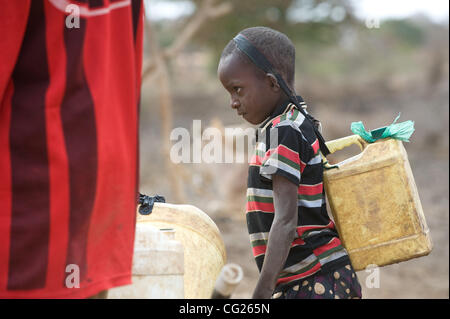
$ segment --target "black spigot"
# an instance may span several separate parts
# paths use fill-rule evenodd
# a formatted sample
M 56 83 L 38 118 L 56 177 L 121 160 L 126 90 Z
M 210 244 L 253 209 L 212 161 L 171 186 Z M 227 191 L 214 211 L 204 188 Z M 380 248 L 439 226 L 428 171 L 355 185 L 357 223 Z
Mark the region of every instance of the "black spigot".
M 138 204 L 140 205 L 139 209 L 139 213 L 142 215 L 147 215 L 151 214 L 153 207 L 155 202 L 160 202 L 165 203 L 165 199 L 163 196 L 157 195 L 153 197 L 139 193 L 139 199 Z

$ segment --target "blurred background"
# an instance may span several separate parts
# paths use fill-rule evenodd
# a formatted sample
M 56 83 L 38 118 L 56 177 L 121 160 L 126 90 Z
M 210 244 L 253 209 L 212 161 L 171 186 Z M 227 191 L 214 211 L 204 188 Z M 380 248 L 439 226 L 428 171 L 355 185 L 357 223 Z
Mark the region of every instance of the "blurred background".
M 413 1 L 338 0 L 334 1 L 302 0 L 233 0 L 225 1 L 203 0 L 146 0 L 146 21 L 141 111 L 140 192 L 153 196 L 157 194 L 165 196 L 167 202 L 195 205 L 207 213 L 220 228 L 226 247 L 228 261 L 242 265 L 244 278 L 232 298 L 250 298 L 258 276 L 257 268 L 252 256 L 245 219 L 246 164 L 175 164 L 170 161 L 170 133 L 174 127 L 182 127 L 192 132 L 193 120 L 201 120 L 202 128 L 249 127 L 229 106 L 229 98 L 216 76 L 220 53 L 227 43 L 242 29 L 253 26 L 267 26 L 288 34 L 296 46 L 296 90 L 307 102 L 309 112 L 322 122 L 325 140 L 330 140 L 352 134 L 350 124 L 355 121 L 362 121 L 368 130 L 391 124 L 401 111 L 400 121 L 414 120 L 416 130 L 406 148 L 434 245 L 431 255 L 380 268 L 380 288 L 369 288 L 364 284 L 368 274 L 361 270 L 358 274 L 365 298 L 449 298 L 449 103 L 449 33 L 448 2 L 443 0 Z M 336 154 L 334 160 L 338 161 L 357 153 L 356 149 Z

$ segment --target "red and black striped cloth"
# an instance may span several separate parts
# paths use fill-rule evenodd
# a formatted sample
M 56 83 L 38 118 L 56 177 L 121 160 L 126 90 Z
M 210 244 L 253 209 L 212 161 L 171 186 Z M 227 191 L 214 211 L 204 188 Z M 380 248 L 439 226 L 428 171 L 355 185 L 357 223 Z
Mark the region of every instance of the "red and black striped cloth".
M 130 283 L 138 180 L 138 124 L 141 68 L 142 62 L 143 4 L 141 0 L 86 0 L 82 1 L 52 0 L 15 1 L 3 0 L 0 4 L 0 265 L 0 298 L 84 298 L 115 286 Z M 80 288 L 66 288 L 67 265 L 75 265 L 79 268 Z M 66 19 L 70 13 L 65 10 L 69 4 L 77 4 L 81 15 L 78 27 L 69 28 L 66 24 Z

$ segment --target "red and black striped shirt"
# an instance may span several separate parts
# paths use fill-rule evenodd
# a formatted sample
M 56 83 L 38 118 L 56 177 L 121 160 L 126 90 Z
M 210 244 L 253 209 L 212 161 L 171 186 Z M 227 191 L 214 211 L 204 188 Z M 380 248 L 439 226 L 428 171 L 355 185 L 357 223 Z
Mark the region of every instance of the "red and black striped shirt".
M 270 231 L 276 212 L 274 207 L 272 181 L 272 175 L 282 175 L 298 187 L 298 220 L 295 237 L 291 244 L 290 250 L 283 268 L 278 277 L 276 291 L 280 290 L 320 271 L 329 272 L 349 262 L 349 257 L 340 240 L 333 221 L 329 218 L 326 207 L 325 191 L 323 185 L 323 165 L 318 141 L 311 122 L 292 104 L 286 103 L 275 110 L 268 120 L 261 125 L 255 148 L 255 152 L 250 162 L 248 178 L 246 219 L 252 248 L 258 268 L 262 269 Z
M 141 0 L 31 0 L 11 1 L 0 1 L 0 269 L 0 298 L 84 298 L 109 288 L 130 283 L 133 248 L 138 177 L 138 122 L 142 52 L 143 4 Z M 79 270 L 80 288 L 67 288 L 68 265 L 76 265 Z M 66 9 L 69 4 L 76 4 L 80 14 L 78 25 L 67 24 L 66 20 L 72 12 Z

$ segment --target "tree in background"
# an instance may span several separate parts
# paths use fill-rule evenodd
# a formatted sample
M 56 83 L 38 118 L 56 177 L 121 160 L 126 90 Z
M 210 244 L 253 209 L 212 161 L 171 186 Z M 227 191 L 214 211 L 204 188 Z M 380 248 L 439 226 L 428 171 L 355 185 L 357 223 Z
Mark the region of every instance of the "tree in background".
M 350 1 L 346 0 L 334 0 L 330 1 L 314 0 L 229 0 L 233 7 L 233 12 L 216 20 L 210 27 L 201 30 L 194 39 L 213 49 L 216 53 L 221 51 L 226 44 L 241 30 L 248 27 L 263 25 L 277 30 L 284 33 L 295 43 L 317 44 L 334 42 L 338 39 L 340 26 L 351 24 L 355 22 L 353 11 Z M 195 4 L 200 0 L 194 0 Z

